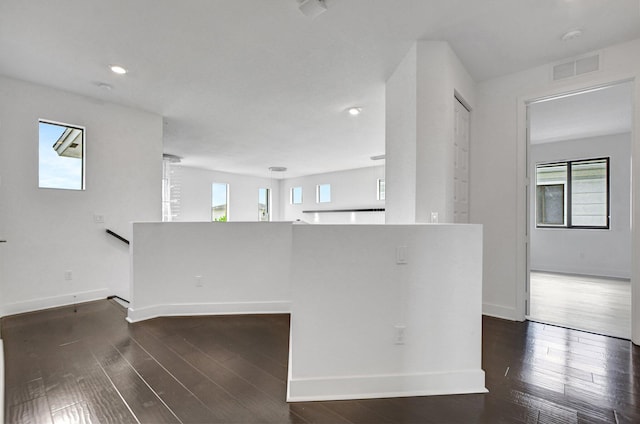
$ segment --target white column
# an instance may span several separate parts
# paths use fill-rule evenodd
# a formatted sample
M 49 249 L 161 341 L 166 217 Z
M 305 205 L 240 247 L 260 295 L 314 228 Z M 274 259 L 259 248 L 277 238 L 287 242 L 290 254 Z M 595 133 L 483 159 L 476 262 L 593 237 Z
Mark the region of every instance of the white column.
M 417 41 L 386 84 L 386 223 L 424 223 L 432 221 L 432 213 L 436 213 L 440 222 L 453 222 L 454 178 L 454 108 L 455 96 L 461 97 L 465 103 L 473 107 L 475 84 L 447 42 L 433 41 Z

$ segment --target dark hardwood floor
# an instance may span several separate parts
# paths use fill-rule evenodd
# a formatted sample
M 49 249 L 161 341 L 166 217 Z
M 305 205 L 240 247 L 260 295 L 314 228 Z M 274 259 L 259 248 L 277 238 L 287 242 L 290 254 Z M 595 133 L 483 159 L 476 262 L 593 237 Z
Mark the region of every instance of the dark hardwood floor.
M 287 370 L 289 316 L 279 315 L 161 318 L 135 324 L 126 324 L 124 309 L 114 302 L 105 300 L 78 305 L 76 312 L 70 307 L 3 318 L 2 323 L 6 360 L 6 423 L 392 423 L 640 423 L 640 349 L 627 341 L 529 322 L 517 323 L 485 317 L 483 321 L 483 358 L 488 394 L 404 398 L 286 404 L 285 397 Z

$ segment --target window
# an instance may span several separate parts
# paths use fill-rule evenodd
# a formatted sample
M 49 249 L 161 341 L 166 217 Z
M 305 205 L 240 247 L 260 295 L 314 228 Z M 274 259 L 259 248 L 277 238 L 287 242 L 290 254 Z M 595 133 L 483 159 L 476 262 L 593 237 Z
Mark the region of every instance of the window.
M 228 184 L 224 183 L 212 183 L 212 221 L 224 222 L 228 220 Z
M 258 188 L 258 213 L 259 221 L 270 221 L 270 190 L 266 188 Z
M 84 128 L 39 120 L 39 188 L 46 188 L 80 190 L 85 190 L 84 177 L 84 161 L 85 155 Z
M 316 186 L 316 202 L 319 203 L 326 203 L 331 202 L 331 185 L 329 184 L 321 184 Z
M 385 180 L 383 179 L 378 179 L 377 182 L 377 200 L 385 200 Z
M 290 203 L 293 204 L 301 204 L 303 203 L 302 192 L 302 187 L 293 187 L 291 188 L 290 197 Z
M 537 164 L 536 169 L 536 227 L 585 228 L 609 228 L 609 158 L 601 158 L 542 164 Z

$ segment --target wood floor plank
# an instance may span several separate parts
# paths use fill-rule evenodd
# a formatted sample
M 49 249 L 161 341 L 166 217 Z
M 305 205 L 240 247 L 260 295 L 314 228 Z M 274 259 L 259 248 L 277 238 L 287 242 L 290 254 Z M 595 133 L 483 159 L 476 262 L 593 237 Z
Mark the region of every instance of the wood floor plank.
M 180 421 L 175 415 L 162 401 L 114 347 L 103 348 L 94 352 L 96 359 L 102 369 L 131 410 L 134 416 L 142 423 L 180 423 Z
M 11 405 L 6 407 L 5 416 L 5 422 L 12 424 L 49 424 L 53 423 L 52 417 L 45 395 L 19 404 Z

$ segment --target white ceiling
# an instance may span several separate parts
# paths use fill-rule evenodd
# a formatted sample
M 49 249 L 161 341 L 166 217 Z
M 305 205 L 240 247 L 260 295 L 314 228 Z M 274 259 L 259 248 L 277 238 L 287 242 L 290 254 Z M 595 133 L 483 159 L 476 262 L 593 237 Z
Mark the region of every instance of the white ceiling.
M 569 95 L 534 103 L 529 106 L 530 134 L 530 140 L 532 144 L 544 143 L 631 132 L 633 103 L 632 94 L 632 85 L 629 81 L 621 84 L 593 89 L 586 92 Z
M 639 0 L 325 0 L 329 11 L 312 20 L 301 14 L 296 0 L 1 0 L 0 5 L 0 74 L 158 113 L 165 117 L 165 152 L 182 156 L 186 165 L 268 177 L 270 166 L 288 166 L 287 177 L 374 165 L 368 157 L 384 153 L 384 84 L 415 39 L 448 40 L 476 82 L 640 37 Z M 567 42 L 561 41 L 562 34 L 577 27 L 585 31 L 582 37 Z M 125 76 L 112 75 L 107 66 L 117 62 L 131 71 Z M 350 117 L 344 110 L 351 105 L 364 108 L 360 117 Z M 109 83 L 111 90 L 99 87 Z

